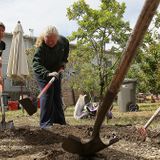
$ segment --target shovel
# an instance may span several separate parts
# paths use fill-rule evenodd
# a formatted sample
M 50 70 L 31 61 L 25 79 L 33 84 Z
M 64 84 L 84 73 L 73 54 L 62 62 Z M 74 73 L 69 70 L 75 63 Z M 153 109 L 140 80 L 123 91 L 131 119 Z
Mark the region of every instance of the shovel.
M 30 116 L 37 112 L 37 105 L 38 101 L 40 98 L 48 89 L 52 84 L 56 78 L 54 77 L 51 78 L 51 79 L 45 86 L 41 91 L 37 97 L 37 98 L 36 100 L 32 100 L 32 99 L 28 97 L 23 99 L 19 100 L 19 102 Z M 65 69 L 61 68 L 58 72 L 59 73 L 63 71 Z
M 6 122 L 5 117 L 5 108 L 3 98 L 3 94 L 1 94 L 0 97 L 1 105 L 2 119 L 1 123 L 0 124 L 0 131 L 3 131 L 7 129 L 14 129 L 14 125 L 13 120 Z
M 103 100 L 102 104 L 98 109 L 98 111 L 93 130 L 91 138 L 89 141 L 85 142 L 76 137 L 72 136 L 70 136 L 63 142 L 62 146 L 66 151 L 83 156 L 88 156 L 93 155 L 97 152 L 105 148 L 118 141 L 117 137 L 113 138 L 108 144 L 104 144 L 101 140 L 99 134 L 101 126 L 106 114 L 108 111 L 119 90 L 120 86 L 122 83 L 131 63 L 136 54 L 137 49 L 141 42 L 150 23 L 154 15 L 156 10 L 158 7 L 160 0 L 146 0 L 146 1 L 139 17 L 135 27 L 132 34 L 129 39 L 120 62 L 114 76 L 113 77 L 109 87 L 108 88 Z
M 145 141 L 147 136 L 147 130 L 146 130 L 150 124 L 151 124 L 155 117 L 159 114 L 160 110 L 160 107 L 159 107 L 150 118 L 144 126 L 138 129 L 138 131 L 142 137 L 142 141 Z

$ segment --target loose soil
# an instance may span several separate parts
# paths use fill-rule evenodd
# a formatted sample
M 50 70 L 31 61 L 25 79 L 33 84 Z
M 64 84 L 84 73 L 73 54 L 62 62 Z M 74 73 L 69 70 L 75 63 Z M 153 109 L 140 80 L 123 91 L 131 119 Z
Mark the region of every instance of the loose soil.
M 157 131 L 148 131 L 148 137 L 146 141 L 142 142 L 140 137 L 135 126 L 129 125 L 117 125 L 107 126 L 109 125 L 102 126 L 101 133 L 100 135 L 103 141 L 108 141 L 111 137 L 114 134 L 120 138 L 118 142 L 107 148 L 99 152 L 93 157 L 81 157 L 78 155 L 69 153 L 62 149 L 62 143 L 67 137 L 67 136 L 71 134 L 75 136 L 79 137 L 83 139 L 88 139 L 93 131 L 92 126 L 88 126 L 78 125 L 74 126 L 68 125 L 64 126 L 60 125 L 54 125 L 53 127 L 46 129 L 41 129 L 38 127 L 38 123 L 33 121 L 31 117 L 27 116 L 21 116 L 14 120 L 15 126 L 15 130 L 6 130 L 0 132 L 0 159 L 3 160 L 9 159 L 22 160 L 160 160 L 160 133 Z

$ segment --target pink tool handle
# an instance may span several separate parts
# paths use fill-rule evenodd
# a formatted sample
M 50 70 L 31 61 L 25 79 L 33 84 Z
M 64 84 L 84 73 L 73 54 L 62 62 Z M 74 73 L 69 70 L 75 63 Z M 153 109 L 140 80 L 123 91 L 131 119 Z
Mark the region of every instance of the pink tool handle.
M 46 85 L 39 94 L 37 98 L 39 99 L 48 89 L 54 81 L 55 79 L 55 77 L 52 77 L 52 78 Z M 58 72 L 59 73 L 63 71 L 65 69 L 61 68 Z
M 52 78 L 42 90 L 38 96 L 37 98 L 39 99 L 48 89 L 51 85 L 55 79 L 55 77 L 52 77 Z

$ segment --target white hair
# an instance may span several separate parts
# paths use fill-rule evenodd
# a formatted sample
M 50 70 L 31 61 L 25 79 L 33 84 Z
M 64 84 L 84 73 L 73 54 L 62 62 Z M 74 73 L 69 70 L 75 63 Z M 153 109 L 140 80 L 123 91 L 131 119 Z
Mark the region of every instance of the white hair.
M 50 26 L 52 25 L 49 26 L 45 28 L 43 33 L 37 38 L 35 45 L 35 47 L 39 47 L 42 43 L 44 41 L 44 37 L 48 36 L 52 34 L 54 34 L 58 36 L 59 39 L 59 34 L 57 28 L 54 26 Z
M 46 27 L 46 28 L 43 33 L 43 36 L 48 36 L 52 34 L 54 34 L 58 36 L 59 34 L 57 28 L 54 26 L 50 26 Z

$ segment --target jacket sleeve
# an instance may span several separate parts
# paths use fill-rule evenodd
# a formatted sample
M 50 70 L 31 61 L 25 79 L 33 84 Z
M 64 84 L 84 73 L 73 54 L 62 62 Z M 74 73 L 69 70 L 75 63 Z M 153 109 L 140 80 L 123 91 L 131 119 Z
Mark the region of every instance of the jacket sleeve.
M 62 67 L 65 69 L 66 65 L 67 61 L 68 63 L 69 49 L 69 43 L 68 39 L 65 38 L 63 39 L 64 43 L 63 41 L 64 45 L 64 54 L 61 66 Z
M 40 47 L 36 49 L 35 54 L 33 60 L 33 71 L 37 74 L 44 79 L 46 79 L 48 75 L 48 73 L 51 73 L 44 67 L 43 63 L 44 64 L 43 62 L 44 58 L 44 53 L 42 47 Z

